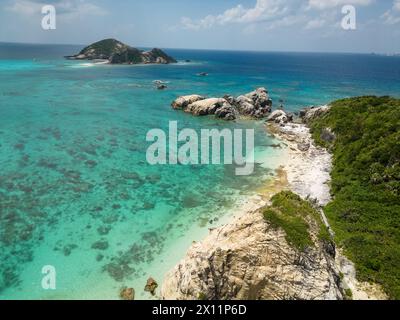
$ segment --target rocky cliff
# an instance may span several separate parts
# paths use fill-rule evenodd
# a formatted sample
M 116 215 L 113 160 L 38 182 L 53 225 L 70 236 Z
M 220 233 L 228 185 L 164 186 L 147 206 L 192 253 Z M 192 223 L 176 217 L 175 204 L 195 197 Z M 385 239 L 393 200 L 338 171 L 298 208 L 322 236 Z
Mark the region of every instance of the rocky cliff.
M 150 51 L 143 51 L 129 46 L 115 39 L 106 39 L 92 44 L 86 47 L 78 54 L 65 57 L 72 60 L 109 60 L 110 63 L 115 64 L 163 64 L 176 63 L 176 60 L 168 55 L 160 49 L 153 49 Z
M 162 288 L 162 298 L 167 299 L 191 300 L 202 299 L 214 300 L 237 299 L 279 299 L 343 299 L 339 273 L 334 264 L 335 249 L 333 244 L 321 236 L 321 223 L 317 215 L 306 214 L 300 216 L 303 207 L 310 206 L 293 194 L 287 192 L 282 195 L 292 197 L 299 205 L 299 212 L 294 214 L 299 220 L 293 225 L 291 219 L 287 220 L 284 225 L 277 225 L 275 218 L 284 219 L 284 212 L 279 208 L 279 204 L 273 204 L 269 207 L 247 213 L 232 223 L 212 231 L 205 240 L 192 246 L 185 258 L 167 275 Z M 298 221 L 303 221 L 302 230 L 299 226 L 295 233 L 286 227 L 292 228 L 295 224 L 302 224 Z M 273 218 L 267 215 L 267 211 L 272 209 L 277 216 Z M 304 239 L 298 242 L 299 235 Z

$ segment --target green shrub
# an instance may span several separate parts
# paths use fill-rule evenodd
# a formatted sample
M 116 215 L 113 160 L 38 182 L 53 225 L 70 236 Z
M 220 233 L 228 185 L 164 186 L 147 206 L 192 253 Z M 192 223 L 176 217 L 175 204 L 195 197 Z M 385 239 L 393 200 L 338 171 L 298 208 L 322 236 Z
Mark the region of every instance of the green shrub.
M 198 300 L 199 300 L 203 301 L 208 300 L 206 294 L 202 292 L 201 291 L 198 295 Z
M 345 296 L 347 300 L 352 300 L 353 298 L 353 294 L 351 290 L 352 289 L 345 289 Z
M 308 201 L 303 200 L 297 195 L 289 191 L 285 191 L 276 195 L 271 199 L 272 205 L 264 210 L 264 218 L 275 228 L 281 228 L 285 232 L 287 242 L 298 250 L 302 251 L 314 245 L 310 235 L 310 228 L 307 217 L 315 220 L 320 230 L 319 235 L 321 239 L 329 239 L 329 234 L 326 228 L 323 224 L 319 212 L 315 209 L 314 209 Z
M 311 131 L 316 142 L 328 148 L 333 152 L 333 164 L 331 188 L 334 198 L 324 209 L 336 234 L 336 241 L 343 245 L 346 253 L 356 264 L 358 278 L 363 281 L 380 283 L 391 298 L 400 299 L 400 100 L 388 97 L 372 97 L 368 96 L 341 100 L 332 103 L 332 108 L 328 113 L 311 123 Z M 331 142 L 327 142 L 321 139 L 321 135 L 326 128 L 331 128 L 337 138 Z

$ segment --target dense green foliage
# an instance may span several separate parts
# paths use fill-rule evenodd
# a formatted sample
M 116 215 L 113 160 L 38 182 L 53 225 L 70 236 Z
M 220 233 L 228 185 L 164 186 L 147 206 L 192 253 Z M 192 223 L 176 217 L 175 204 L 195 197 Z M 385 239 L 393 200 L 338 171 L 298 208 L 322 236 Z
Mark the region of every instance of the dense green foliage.
M 92 44 L 84 48 L 78 55 L 85 55 L 85 58 L 94 59 L 109 59 L 110 63 L 117 64 L 127 63 L 131 64 L 150 63 L 176 63 L 176 60 L 168 55 L 160 49 L 155 48 L 148 52 L 144 52 L 136 48 L 131 47 L 115 39 L 105 39 Z
M 380 283 L 391 298 L 400 299 L 400 100 L 387 97 L 362 97 L 336 101 L 329 112 L 311 123 L 311 127 L 314 139 L 322 145 L 331 149 L 334 157 L 332 176 L 332 192 L 335 199 L 324 209 L 336 234 L 336 241 L 343 246 L 349 258 L 355 262 L 360 280 Z M 327 142 L 321 139 L 321 134 L 326 128 L 330 128 L 337 137 L 333 142 Z
M 275 195 L 271 200 L 272 204 L 264 210 L 264 217 L 274 228 L 282 228 L 286 234 L 286 239 L 289 244 L 302 251 L 308 247 L 313 246 L 313 242 L 310 235 L 310 227 L 309 222 L 314 221 L 319 229 L 319 237 L 325 239 L 329 238 L 329 234 L 326 228 L 323 224 L 319 212 L 315 209 L 314 209 L 308 201 L 303 200 L 297 195 L 289 191 L 285 191 Z
M 84 54 L 88 52 L 90 50 L 94 50 L 103 54 L 108 57 L 118 51 L 122 51 L 122 49 L 126 49 L 127 47 L 126 45 L 114 39 L 105 39 L 92 44 L 89 46 L 84 48 L 80 53 L 80 54 Z

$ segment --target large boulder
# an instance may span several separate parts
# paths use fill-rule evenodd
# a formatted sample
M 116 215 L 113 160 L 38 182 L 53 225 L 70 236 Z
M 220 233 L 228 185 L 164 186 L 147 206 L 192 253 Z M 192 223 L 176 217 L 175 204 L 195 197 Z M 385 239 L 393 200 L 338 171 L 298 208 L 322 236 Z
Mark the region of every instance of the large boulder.
M 150 292 L 154 297 L 155 293 L 155 292 L 158 286 L 158 284 L 154 279 L 150 277 L 147 281 L 144 289 L 146 292 Z
M 244 95 L 240 96 L 236 99 L 236 103 L 238 110 L 241 115 L 254 117 L 257 118 L 262 118 L 272 111 L 272 101 L 269 96 L 268 91 L 264 88 L 259 88 L 254 91 Z
M 264 88 L 263 87 L 256 89 L 256 90 L 245 95 L 245 96 L 249 98 L 253 101 L 256 108 L 267 108 L 272 106 L 272 101 L 269 97 L 268 91 Z
M 333 132 L 331 128 L 323 128 L 320 135 L 321 140 L 322 140 L 329 143 L 333 142 L 336 138 L 336 136 L 334 132 Z
M 233 106 L 228 103 L 225 99 L 221 98 L 210 98 L 208 99 L 200 100 L 190 104 L 185 108 L 185 111 L 197 116 L 212 115 L 216 115 L 217 117 L 229 120 L 232 120 L 236 118 L 235 113 Z
M 306 108 L 301 110 L 299 115 L 303 122 L 303 123 L 308 124 L 313 120 L 316 118 L 320 117 L 330 111 L 330 106 L 328 105 L 323 105 L 325 106 L 316 107 L 312 107 Z
M 194 95 L 181 96 L 174 101 L 172 103 L 172 107 L 175 109 L 184 109 L 189 105 L 195 102 L 206 99 L 205 98 L 205 97 L 198 95 Z
M 123 300 L 133 301 L 135 298 L 135 290 L 133 288 L 123 287 L 120 291 L 120 298 Z
M 276 110 L 269 115 L 267 119 L 268 122 L 274 122 L 278 124 L 285 124 L 290 121 L 289 117 L 290 118 L 283 110 Z

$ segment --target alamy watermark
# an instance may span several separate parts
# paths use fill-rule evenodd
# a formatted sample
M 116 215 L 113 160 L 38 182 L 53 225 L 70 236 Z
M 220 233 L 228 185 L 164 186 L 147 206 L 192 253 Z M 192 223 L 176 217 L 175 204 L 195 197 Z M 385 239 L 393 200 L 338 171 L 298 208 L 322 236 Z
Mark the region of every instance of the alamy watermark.
M 356 9 L 353 5 L 347 5 L 343 6 L 341 11 L 344 16 L 342 19 L 341 23 L 341 27 L 345 30 L 356 30 L 357 26 Z
M 153 143 L 147 148 L 146 158 L 148 163 L 152 165 L 175 165 L 179 164 L 184 165 L 218 165 L 222 164 L 227 165 L 236 165 L 235 173 L 239 176 L 250 175 L 254 172 L 254 129 L 225 129 L 221 130 L 213 129 L 201 129 L 199 134 L 193 129 L 186 128 L 178 132 L 178 121 L 170 121 L 168 133 L 161 129 L 153 129 L 148 132 L 145 141 Z M 221 145 L 223 145 L 223 149 L 221 151 Z
M 44 30 L 55 30 L 56 28 L 56 8 L 52 5 L 46 5 L 42 7 L 42 11 L 41 11 L 45 16 L 42 18 L 41 25 Z
M 46 290 L 56 290 L 56 269 L 54 266 L 50 265 L 45 265 L 47 266 L 43 266 L 42 271 L 42 275 L 44 275 L 42 278 L 41 284 L 43 289 Z

